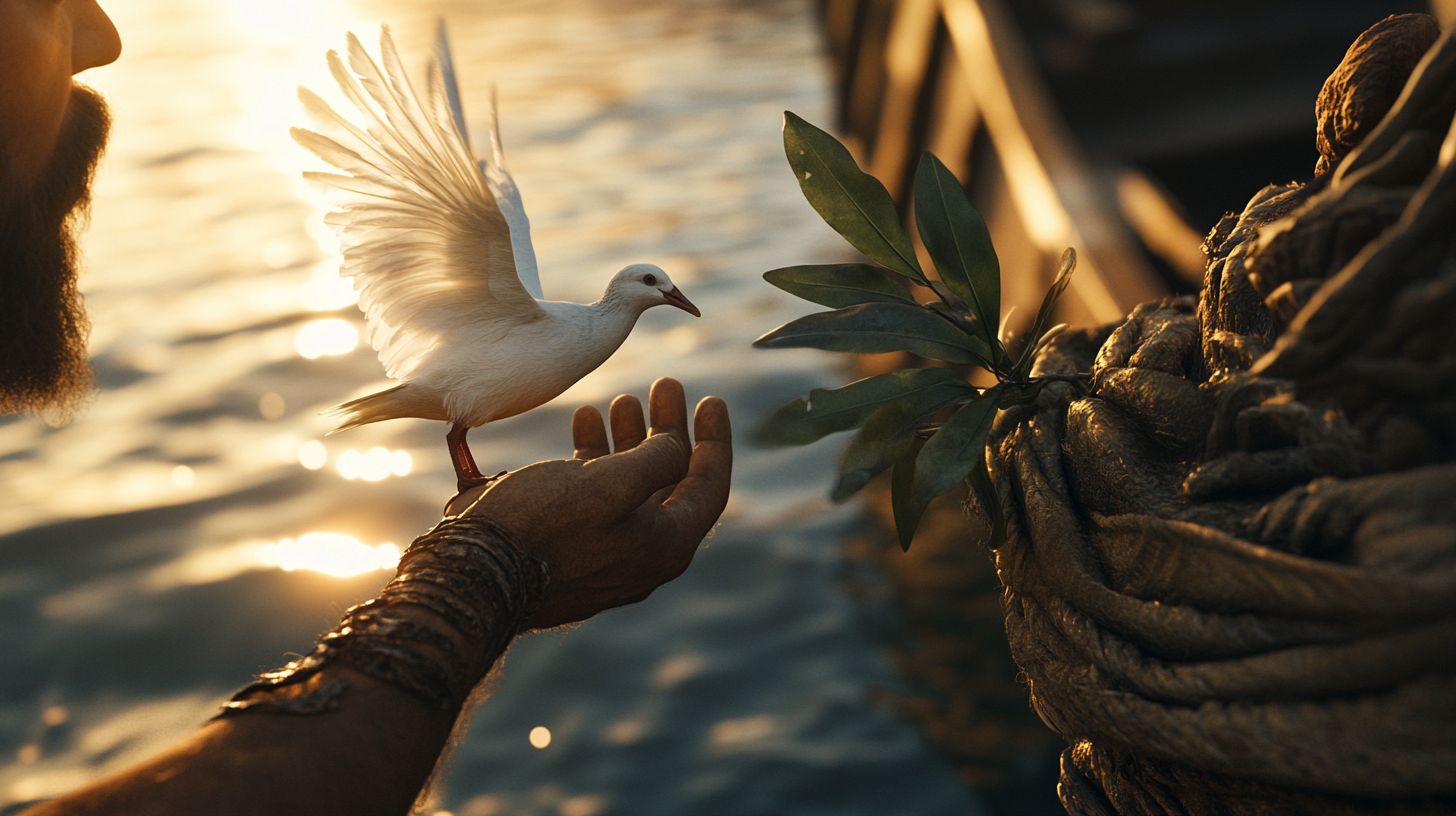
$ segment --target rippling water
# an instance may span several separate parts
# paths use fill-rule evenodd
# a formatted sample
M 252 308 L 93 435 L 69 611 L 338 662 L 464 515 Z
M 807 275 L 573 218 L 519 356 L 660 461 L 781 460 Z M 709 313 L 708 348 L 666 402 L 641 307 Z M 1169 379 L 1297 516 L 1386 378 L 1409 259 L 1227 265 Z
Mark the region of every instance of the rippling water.
M 84 77 L 112 99 L 118 126 L 98 187 L 83 284 L 95 326 L 92 347 L 102 391 L 83 417 L 61 430 L 28 418 L 0 421 L 0 595 L 7 666 L 0 674 L 0 748 L 15 759 L 0 772 L 0 805 L 51 796 L 147 757 L 193 729 L 254 672 L 275 667 L 385 582 L 392 555 L 432 522 L 453 490 L 441 424 L 406 419 L 330 436 L 319 410 L 383 384 L 374 353 L 354 340 L 363 323 L 336 279 L 333 246 L 298 171 L 313 165 L 285 134 L 299 120 L 293 87 L 330 88 L 322 57 L 351 28 L 371 43 L 379 21 L 390 22 L 409 64 L 420 66 L 438 15 L 449 20 L 468 113 L 484 110 L 490 80 L 498 84 L 506 152 L 531 214 L 544 287 L 550 298 L 593 301 L 616 269 L 636 260 L 662 264 L 705 313 L 698 322 L 675 310 L 651 310 L 614 359 L 551 405 L 473 433 L 475 455 L 487 471 L 570 454 L 569 411 L 671 375 L 684 381 L 692 401 L 710 392 L 727 398 L 741 433 L 783 400 L 840 377 L 825 355 L 751 352 L 748 341 L 805 309 L 758 280 L 765 268 L 832 258 L 840 243 L 803 202 L 782 157 L 778 129 L 784 108 L 827 122 L 827 84 L 810 3 L 785 0 L 584 0 L 377 2 L 334 0 L 139 0 L 107 3 L 127 43 L 122 62 Z M 530 636 L 512 648 L 496 693 L 480 710 L 438 788 L 438 807 L 458 814 L 927 814 L 979 812 L 977 804 L 913 728 L 865 702 L 868 689 L 896 683 L 862 624 L 880 612 L 840 593 L 837 540 L 856 515 L 823 500 L 836 446 L 764 451 L 740 445 L 732 502 L 720 528 L 686 575 L 642 605 L 603 615 L 571 632 Z M 547 727 L 550 745 L 534 749 L 527 734 Z

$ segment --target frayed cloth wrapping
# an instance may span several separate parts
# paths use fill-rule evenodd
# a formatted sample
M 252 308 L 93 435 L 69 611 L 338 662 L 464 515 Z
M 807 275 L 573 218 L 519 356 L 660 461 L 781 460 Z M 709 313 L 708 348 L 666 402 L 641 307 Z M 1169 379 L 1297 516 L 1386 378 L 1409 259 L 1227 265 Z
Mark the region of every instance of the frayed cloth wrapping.
M 550 573 L 546 565 L 529 554 L 509 531 L 483 517 L 449 516 L 420 538 L 401 556 L 396 576 L 375 599 L 348 609 L 338 625 L 323 635 L 309 654 L 261 677 L 235 694 L 218 716 L 253 710 L 292 714 L 320 714 L 338 709 L 349 682 L 336 680 L 304 695 L 281 697 L 270 692 L 306 681 L 328 665 L 343 665 L 402 689 L 441 710 L 457 710 L 514 639 L 544 597 Z M 440 620 L 436 626 L 421 624 L 401 609 L 410 606 L 429 611 Z

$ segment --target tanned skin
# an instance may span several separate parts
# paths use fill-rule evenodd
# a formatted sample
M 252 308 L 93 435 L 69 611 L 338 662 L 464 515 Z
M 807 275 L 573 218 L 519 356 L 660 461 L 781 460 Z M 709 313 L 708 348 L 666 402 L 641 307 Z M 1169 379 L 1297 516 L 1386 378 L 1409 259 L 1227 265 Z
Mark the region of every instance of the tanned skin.
M 90 392 L 90 369 L 84 356 L 87 321 L 76 289 L 77 230 L 84 221 L 89 185 L 105 140 L 108 118 L 100 98 L 74 82 L 73 75 L 117 60 L 122 46 L 116 30 L 96 0 L 0 0 L 0 370 L 0 414 L 33 411 L 66 418 Z M 596 409 L 583 406 L 573 417 L 574 458 L 537 463 L 454 497 L 446 512 L 480 514 L 506 529 L 551 571 L 545 598 L 527 628 L 543 628 L 584 620 L 604 610 L 644 600 L 660 585 L 682 574 L 727 504 L 732 459 L 730 418 L 723 400 L 709 397 L 697 405 L 691 443 L 683 388 L 672 379 L 656 381 L 649 396 L 650 431 L 637 398 L 623 395 L 611 404 L 610 433 Z M 26 811 L 27 816 L 67 814 L 334 814 L 360 816 L 407 813 L 437 764 L 461 711 L 442 711 L 396 687 L 340 666 L 329 666 L 307 681 L 273 693 L 297 696 L 340 678 L 350 683 L 335 712 L 292 716 L 251 709 L 207 724 L 175 748 L 137 767 Z M 427 627 L 451 626 L 420 607 L 406 607 Z
M 689 447 L 684 392 L 675 380 L 655 382 L 650 396 L 651 430 L 645 429 L 640 403 L 628 395 L 614 400 L 610 413 L 615 453 L 607 453 L 607 433 L 595 408 L 580 407 L 573 418 L 574 458 L 533 464 L 455 501 L 517 532 L 523 543 L 552 567 L 547 601 L 530 625 L 544 627 L 582 620 L 609 608 L 642 601 L 658 586 L 683 572 L 726 504 L 731 463 L 731 430 L 725 403 L 707 397 L 697 406 L 694 423 L 695 446 Z M 339 712 L 302 716 L 249 711 L 207 724 L 183 744 L 143 765 L 27 811 L 24 816 L 139 813 L 175 816 L 198 814 L 330 814 L 366 816 L 407 813 L 436 764 L 460 711 L 442 712 L 399 689 L 343 667 L 329 667 L 287 693 L 304 694 L 338 678 L 351 682 Z M 422 623 L 435 623 L 424 610 L 415 610 Z

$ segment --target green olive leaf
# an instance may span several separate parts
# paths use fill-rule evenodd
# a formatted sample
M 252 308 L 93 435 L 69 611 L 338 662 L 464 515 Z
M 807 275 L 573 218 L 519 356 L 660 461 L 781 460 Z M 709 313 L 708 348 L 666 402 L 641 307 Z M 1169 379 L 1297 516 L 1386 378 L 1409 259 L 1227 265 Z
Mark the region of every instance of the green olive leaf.
M 911 442 L 916 428 L 926 417 L 962 398 L 941 393 L 920 392 L 904 399 L 885 405 L 872 414 L 844 451 L 839 465 L 840 477 L 831 494 L 832 501 L 841 501 L 854 494 L 876 475 L 890 466 Z
M 938 432 L 927 440 L 915 459 L 913 485 L 909 498 L 905 502 L 908 532 L 902 531 L 900 536 L 902 547 L 908 547 L 907 535 L 912 536 L 919 519 L 933 499 L 946 493 L 968 477 L 978 461 L 984 458 L 985 442 L 995 418 L 1004 388 L 999 385 L 987 390 L 963 407 L 941 427 Z M 897 528 L 903 527 L 897 517 Z
M 833 308 L 841 308 L 868 302 L 890 302 L 917 305 L 907 288 L 888 276 L 882 267 L 861 263 L 836 264 L 792 266 L 769 271 L 764 274 L 764 280 L 784 291 L 815 303 Z
M 911 242 L 904 230 L 893 200 L 880 181 L 860 170 L 847 148 L 832 136 L 787 110 L 783 130 L 785 152 L 806 199 L 825 221 L 866 257 L 919 283 L 926 283 Z
M 908 552 L 920 520 L 926 508 L 914 506 L 913 491 L 915 479 L 915 462 L 926 441 L 918 436 L 913 439 L 893 466 L 891 481 L 891 503 L 897 533 L 902 550 Z
M 895 351 L 908 351 L 927 358 L 962 364 L 986 365 L 991 353 L 983 341 L 960 330 L 949 321 L 924 308 L 898 303 L 868 303 L 799 318 L 755 340 L 753 346 L 761 348 L 805 347 L 852 353 L 883 353 Z
M 958 180 L 933 154 L 925 153 L 920 161 L 914 189 L 915 217 L 920 236 L 946 287 L 967 305 L 982 331 L 982 338 L 993 350 L 999 346 L 995 333 L 999 323 L 1000 303 L 1000 274 L 999 263 L 985 222 L 971 204 Z
M 1043 330 L 1050 319 L 1058 300 L 1067 287 L 1076 264 L 1076 251 L 1069 247 L 1062 255 L 1058 273 L 1051 286 L 1046 293 L 1031 330 L 1027 344 L 1014 370 L 1019 378 L 1025 378 L 1033 365 L 1036 354 L 1042 349 Z
M 839 388 L 811 390 L 808 400 L 798 398 L 779 409 L 767 419 L 755 434 L 755 440 L 763 444 L 790 445 L 808 444 L 830 434 L 860 427 L 878 409 L 889 403 L 905 399 L 918 399 L 922 396 L 933 402 L 945 397 L 952 399 L 975 395 L 977 390 L 947 368 L 922 368 L 903 370 L 866 378 Z

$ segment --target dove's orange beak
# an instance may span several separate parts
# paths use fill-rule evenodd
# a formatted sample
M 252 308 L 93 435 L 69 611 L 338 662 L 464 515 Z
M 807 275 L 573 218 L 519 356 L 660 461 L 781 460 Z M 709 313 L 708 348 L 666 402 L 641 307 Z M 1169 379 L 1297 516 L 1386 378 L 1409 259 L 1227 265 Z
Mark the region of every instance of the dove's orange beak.
M 688 312 L 696 317 L 701 317 L 701 313 L 697 307 L 688 300 L 678 287 L 674 286 L 674 288 L 664 294 L 666 301 L 676 307 Z

